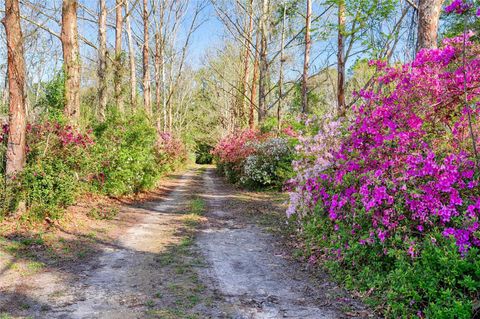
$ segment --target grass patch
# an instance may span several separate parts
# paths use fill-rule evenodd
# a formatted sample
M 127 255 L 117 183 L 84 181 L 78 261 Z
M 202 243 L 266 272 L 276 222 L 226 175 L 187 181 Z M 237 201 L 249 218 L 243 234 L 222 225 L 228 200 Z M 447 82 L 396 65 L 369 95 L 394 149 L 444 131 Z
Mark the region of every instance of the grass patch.
M 206 209 L 206 204 L 204 200 L 195 196 L 189 201 L 185 210 L 186 214 L 182 216 L 182 222 L 183 226 L 180 231 L 181 237 L 176 244 L 169 246 L 167 250 L 157 256 L 155 260 L 160 268 L 162 269 L 158 270 L 165 274 L 166 280 L 162 289 L 152 295 L 152 300 L 157 301 L 147 305 L 150 309 L 145 312 L 147 318 L 162 318 L 169 319 L 178 318 L 195 319 L 204 317 L 196 312 L 195 307 L 200 304 L 212 304 L 211 298 L 195 270 L 198 265 L 204 265 L 203 261 L 192 248 L 195 238 L 195 232 L 204 217 L 202 217 Z
M 107 208 L 92 208 L 87 214 L 88 217 L 97 220 L 112 220 L 117 216 L 119 212 L 118 208 L 114 207 L 111 207 Z
M 194 215 L 203 215 L 205 212 L 206 208 L 206 204 L 204 200 L 200 198 L 195 198 L 191 200 L 189 207 L 189 212 Z

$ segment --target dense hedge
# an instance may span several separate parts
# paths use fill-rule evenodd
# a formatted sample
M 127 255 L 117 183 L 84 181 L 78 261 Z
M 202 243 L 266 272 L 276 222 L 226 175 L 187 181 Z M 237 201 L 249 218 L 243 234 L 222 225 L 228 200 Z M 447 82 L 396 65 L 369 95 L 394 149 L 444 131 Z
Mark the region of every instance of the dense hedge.
M 27 135 L 28 155 L 25 170 L 12 180 L 1 179 L 2 197 L 1 217 L 13 211 L 20 201 L 25 201 L 29 213 L 23 218 L 40 219 L 45 217 L 58 218 L 67 206 L 73 204 L 78 195 L 87 192 L 97 192 L 112 196 L 116 196 L 134 193 L 154 187 L 159 177 L 166 172 L 174 169 L 186 161 L 186 149 L 179 141 L 168 134 L 159 135 L 147 116 L 140 112 L 124 117 L 112 114 L 104 122 L 94 125 L 92 130 L 79 130 L 58 121 L 43 121 L 39 124 L 29 125 Z M 0 148 L 0 157 L 4 158 L 5 147 Z M 3 134 L 1 140 L 3 146 L 7 135 Z M 7 127 L 4 133 L 8 133 Z M 3 168 L 0 174 L 4 174 Z

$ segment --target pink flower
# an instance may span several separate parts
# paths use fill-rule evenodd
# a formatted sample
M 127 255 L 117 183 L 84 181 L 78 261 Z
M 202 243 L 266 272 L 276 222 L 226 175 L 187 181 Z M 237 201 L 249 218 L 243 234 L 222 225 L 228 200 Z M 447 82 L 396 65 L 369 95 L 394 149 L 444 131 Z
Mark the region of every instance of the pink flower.
M 471 4 L 466 3 L 462 0 L 453 0 L 449 5 L 445 7 L 445 12 L 447 13 L 451 13 L 462 14 L 468 11 L 472 6 Z

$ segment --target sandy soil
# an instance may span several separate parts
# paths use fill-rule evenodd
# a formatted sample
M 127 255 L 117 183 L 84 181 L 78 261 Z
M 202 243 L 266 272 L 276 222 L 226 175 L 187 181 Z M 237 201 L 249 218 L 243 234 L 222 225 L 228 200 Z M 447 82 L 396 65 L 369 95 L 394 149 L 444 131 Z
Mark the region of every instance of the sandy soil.
M 293 259 L 278 236 L 267 230 L 266 225 L 275 226 L 275 221 L 260 225 L 258 215 L 252 218 L 252 213 L 271 208 L 268 196 L 245 192 L 225 184 L 214 172 L 213 168 L 201 169 L 196 168 L 188 171 L 171 183 L 172 191 L 160 198 L 138 203 L 133 202 L 122 204 L 119 216 L 135 216 L 130 224 L 123 223 L 111 231 L 117 235 L 97 242 L 92 247 L 90 257 L 75 264 L 48 264 L 37 271 L 20 271 L 11 266 L 19 256 L 3 250 L 0 274 L 0 318 L 245 318 L 359 318 L 370 317 L 370 313 L 359 303 L 350 298 L 324 275 L 314 274 Z

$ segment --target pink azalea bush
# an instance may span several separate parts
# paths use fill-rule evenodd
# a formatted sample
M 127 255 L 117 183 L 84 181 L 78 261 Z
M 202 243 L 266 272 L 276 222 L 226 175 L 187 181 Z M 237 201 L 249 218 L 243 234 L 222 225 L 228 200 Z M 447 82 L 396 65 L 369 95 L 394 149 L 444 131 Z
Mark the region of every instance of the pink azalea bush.
M 317 135 L 300 137 L 297 149 L 301 156 L 293 165 L 298 175 L 288 183 L 290 203 L 287 213 L 303 221 L 305 233 L 317 238 L 311 243 L 312 252 L 323 253 L 332 258 L 361 274 L 356 263 L 371 263 L 376 259 L 383 272 L 407 257 L 401 266 L 423 263 L 424 258 L 437 253 L 441 243 L 452 240 L 460 257 L 468 260 L 470 250 L 477 251 L 480 246 L 479 218 L 480 214 L 479 169 L 475 151 L 480 149 L 479 101 L 480 93 L 480 66 L 479 47 L 470 42 L 471 33 L 466 35 L 467 54 L 465 66 L 463 62 L 463 36 L 445 40 L 441 49 L 420 50 L 414 62 L 391 67 L 380 61 L 371 62 L 382 73 L 376 80 L 376 89 L 357 93 L 363 102 L 355 106 L 353 123 L 344 130 L 339 123 L 331 120 L 323 124 Z M 450 299 L 440 310 L 417 305 L 420 318 L 425 308 L 437 316 L 448 307 L 459 313 L 472 313 L 471 299 L 459 296 L 466 302 L 454 310 Z M 406 297 L 404 292 L 392 291 L 393 302 L 402 304 L 394 315 L 404 315 L 410 311 L 400 300 Z M 425 302 L 420 295 L 411 293 L 413 302 Z M 422 281 L 417 277 L 407 284 L 414 286 L 413 280 Z M 371 256 L 363 259 L 362 254 Z
M 225 137 L 218 142 L 212 153 L 217 157 L 220 162 L 231 163 L 237 165 L 241 163 L 248 156 L 253 153 L 254 149 L 250 142 L 264 138 L 260 132 L 253 130 L 248 129 L 231 134 Z
M 474 6 L 470 3 L 467 3 L 462 0 L 453 0 L 450 4 L 445 7 L 445 12 L 448 13 L 464 14 L 465 13 L 473 7 Z
M 281 187 L 285 180 L 291 176 L 291 171 L 292 149 L 290 140 L 285 137 L 296 134 L 290 127 L 284 137 L 273 137 L 271 134 L 263 133 L 253 130 L 245 130 L 237 132 L 227 136 L 219 141 L 212 152 L 216 160 L 218 169 L 233 183 L 239 183 L 250 188 L 267 187 Z
M 167 132 L 161 132 L 159 136 L 157 143 L 157 155 L 159 163 L 163 163 L 169 169 L 174 169 L 176 168 L 187 160 L 187 151 L 185 146 L 181 140 L 176 137 L 171 133 Z
M 299 213 L 307 213 L 319 205 L 323 206 L 332 223 L 352 222 L 350 212 L 364 208 L 371 220 L 370 230 L 382 241 L 401 229 L 406 232 L 421 232 L 434 227 L 442 227 L 457 238 L 460 250 L 465 250 L 472 245 L 479 246 L 480 241 L 474 234 L 478 228 L 477 220 L 480 213 L 480 196 L 475 190 L 479 183 L 472 151 L 468 122 L 469 112 L 473 119 L 475 136 L 480 132 L 477 121 L 480 89 L 480 59 L 473 55 L 466 65 L 467 76 L 468 106 L 463 103 L 464 80 L 461 62 L 461 49 L 454 39 L 445 41 L 445 46 L 440 49 L 420 51 L 414 62 L 399 67 L 383 68 L 383 75 L 376 80 L 381 90 L 358 92 L 365 102 L 356 108 L 356 118 L 339 146 L 325 143 L 334 141 L 338 130 L 338 123 L 330 122 L 328 128 L 313 138 L 302 138 L 298 150 L 307 155 L 295 164 L 302 173 L 291 183 L 294 188 L 289 214 L 299 210 L 297 206 L 305 207 Z M 298 203 L 306 192 L 308 205 Z M 312 163 L 307 160 L 310 156 L 316 157 Z M 476 48 L 468 41 L 472 53 Z M 466 231 L 468 235 L 456 235 Z M 480 144 L 475 140 L 477 149 Z M 335 194 L 328 194 L 333 189 Z
M 235 182 L 239 180 L 244 162 L 248 156 L 254 153 L 253 141 L 265 139 L 266 137 L 258 131 L 249 129 L 240 131 L 239 131 L 224 137 L 219 141 L 213 150 L 212 153 L 216 159 L 217 165 L 219 169 L 230 181 Z
M 116 196 L 134 193 L 154 187 L 160 176 L 166 172 L 173 170 L 186 161 L 187 155 L 186 149 L 182 142 L 170 134 L 159 135 L 147 116 L 139 112 L 126 117 L 110 116 L 103 122 L 95 126 L 93 130 L 83 130 L 55 121 L 45 121 L 27 125 L 27 161 L 24 171 L 9 185 L 0 185 L 5 191 L 0 208 L 0 217 L 14 211 L 16 206 L 21 199 L 25 200 L 28 210 L 28 218 L 41 219 L 45 217 L 58 218 L 67 206 L 75 202 L 76 197 L 85 192 L 98 192 L 112 196 Z M 0 134 L 0 158 L 4 159 L 8 129 L 6 125 Z M 4 167 L 0 167 L 0 173 L 4 172 Z

